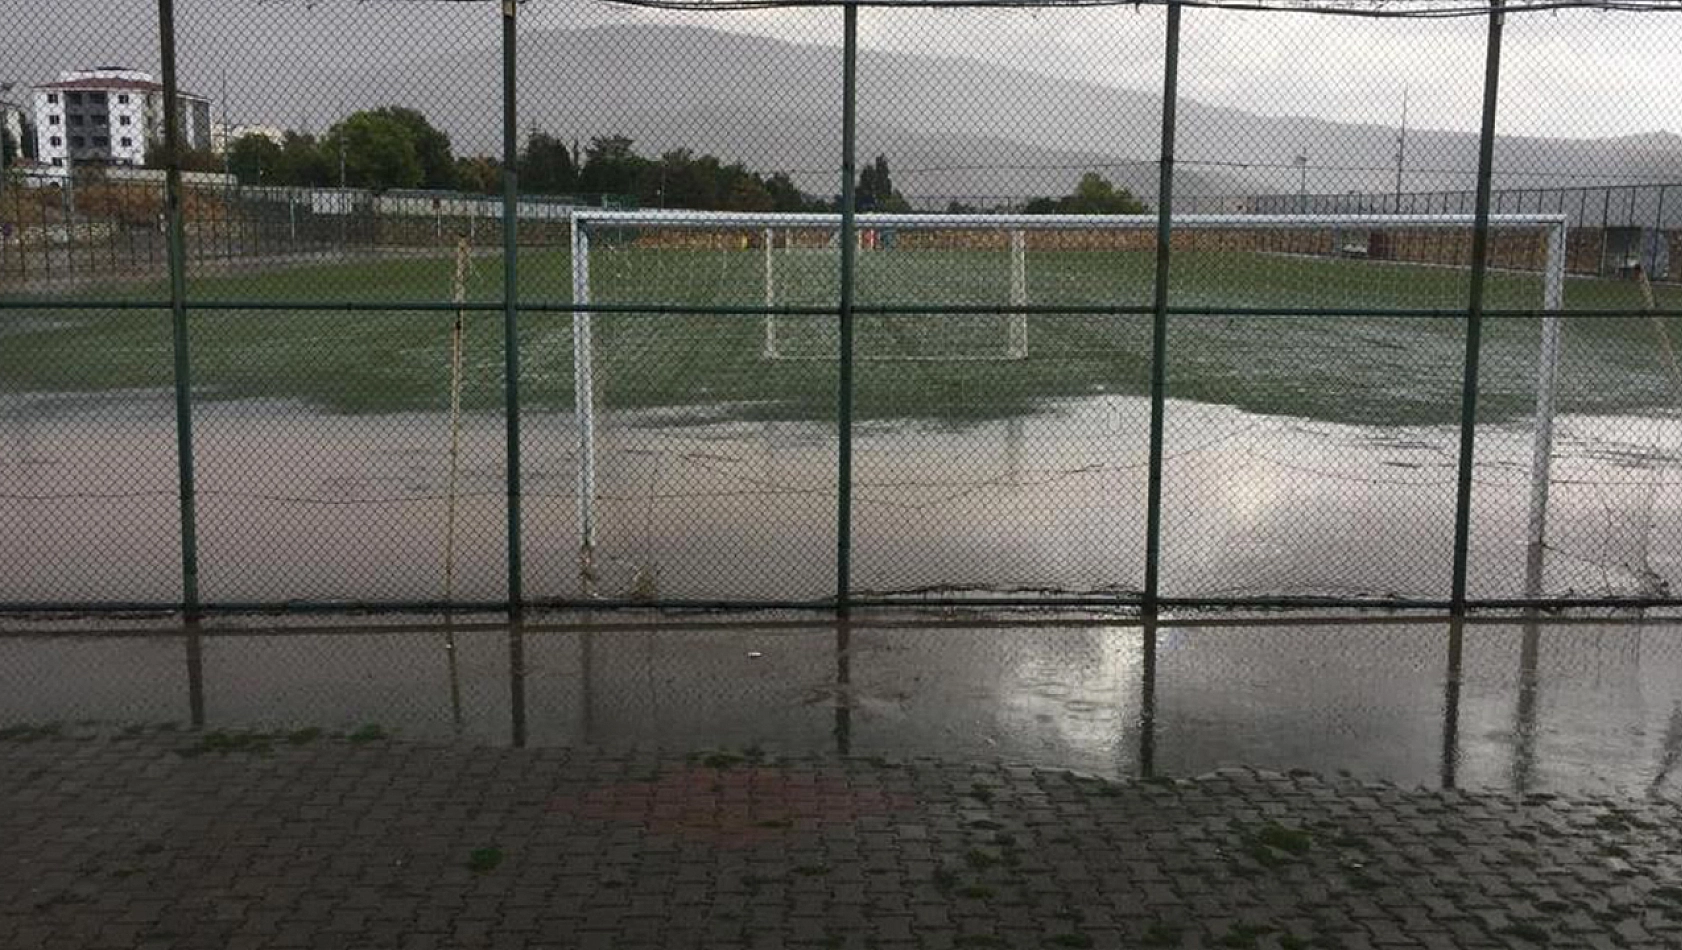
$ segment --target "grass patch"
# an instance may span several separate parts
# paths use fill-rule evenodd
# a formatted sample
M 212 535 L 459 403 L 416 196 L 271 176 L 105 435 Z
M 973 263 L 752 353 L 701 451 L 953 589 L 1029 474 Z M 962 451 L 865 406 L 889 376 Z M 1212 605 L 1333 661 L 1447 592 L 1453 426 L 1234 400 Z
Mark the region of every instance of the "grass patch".
M 1259 830 L 1255 837 L 1258 842 L 1268 847 L 1294 855 L 1306 854 L 1313 846 L 1313 836 L 1305 830 L 1291 828 L 1275 823 L 1270 823 Z
M 1649 897 L 1675 904 L 1682 905 L 1682 887 L 1671 885 L 1660 885 L 1649 892 Z
M 995 892 L 991 888 L 981 885 L 969 885 L 957 890 L 958 896 L 975 900 L 989 900 L 995 896 Z
M 748 759 L 744 756 L 730 751 L 717 751 L 704 754 L 699 761 L 704 767 L 721 770 L 733 768 L 738 765 L 744 764 Z
M 1275 928 L 1265 925 L 1234 924 L 1217 940 L 1220 946 L 1231 948 L 1247 948 L 1256 947 L 1261 937 L 1272 932 Z
M 203 734 L 196 742 L 177 751 L 181 756 L 191 758 L 213 753 L 224 755 L 243 753 L 264 756 L 272 753 L 275 738 L 273 734 L 258 732 L 232 732 L 219 730 Z
M 473 850 L 468 857 L 468 867 L 472 870 L 479 873 L 487 873 L 498 867 L 502 862 L 504 858 L 503 852 L 494 846 Z
M 996 831 L 1001 829 L 1005 826 L 999 822 L 989 819 L 979 819 L 970 822 L 969 827 L 973 829 L 980 830 Z
M 1144 932 L 1141 938 L 1142 945 L 1153 947 L 1165 947 L 1176 946 L 1181 943 L 1183 928 L 1179 926 L 1162 922 L 1153 922 Z
M 803 865 L 794 867 L 792 872 L 800 876 L 811 877 L 824 876 L 830 874 L 832 869 L 825 865 Z
M 1542 927 L 1526 922 L 1515 922 L 1506 927 L 1499 929 L 1498 933 L 1519 938 L 1537 944 L 1548 944 L 1551 939 L 1550 933 Z
M 971 868 L 982 870 L 1000 864 L 1002 859 L 998 855 L 978 849 L 971 849 L 965 853 L 964 860 Z
M 323 730 L 317 727 L 306 727 L 289 732 L 285 738 L 287 743 L 293 745 L 303 745 L 311 743 L 321 738 L 324 734 Z
M 346 737 L 349 742 L 360 744 L 383 741 L 391 737 L 380 725 L 371 723 L 364 725 L 350 734 Z
M 45 724 L 21 724 L 0 728 L 0 741 L 28 743 L 40 740 L 59 737 L 62 733 L 62 723 L 47 723 Z

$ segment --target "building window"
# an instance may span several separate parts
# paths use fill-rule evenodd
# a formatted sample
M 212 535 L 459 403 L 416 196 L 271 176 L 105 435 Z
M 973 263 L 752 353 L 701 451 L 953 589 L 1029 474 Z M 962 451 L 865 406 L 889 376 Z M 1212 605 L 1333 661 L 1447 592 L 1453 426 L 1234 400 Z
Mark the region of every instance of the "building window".
M 119 117 L 119 124 L 123 126 L 127 126 L 131 125 L 131 116 L 124 115 Z
M 62 146 L 62 138 L 58 136 L 52 136 L 49 140 L 50 145 L 54 147 Z
M 80 149 L 85 148 L 85 139 L 81 136 L 72 136 L 70 140 L 72 149 Z
M 62 167 L 65 161 L 61 158 L 56 157 L 51 160 L 51 164 L 56 167 Z
M 61 116 L 57 114 L 50 114 L 48 120 L 50 125 L 56 126 L 61 124 Z
M 97 148 L 108 148 L 110 143 L 109 137 L 105 136 L 95 136 L 93 139 L 93 145 Z
M 83 95 L 79 92 L 72 92 L 68 94 L 67 100 L 70 105 L 81 105 L 83 101 Z
M 127 104 L 130 102 L 130 98 L 128 94 L 117 94 L 117 102 L 120 104 Z
M 84 117 L 80 114 L 71 114 L 69 117 L 70 125 L 75 126 L 81 126 L 84 122 Z
M 122 146 L 126 148 L 131 147 L 133 143 L 132 138 L 128 137 L 123 137 L 120 141 Z
M 59 101 L 59 97 L 57 93 L 48 93 L 46 98 L 49 104 L 57 104 Z
M 108 125 L 108 115 L 102 113 L 89 116 L 89 123 L 98 126 Z
M 88 94 L 88 100 L 90 104 L 103 105 L 106 101 L 106 93 L 102 92 L 92 92 Z

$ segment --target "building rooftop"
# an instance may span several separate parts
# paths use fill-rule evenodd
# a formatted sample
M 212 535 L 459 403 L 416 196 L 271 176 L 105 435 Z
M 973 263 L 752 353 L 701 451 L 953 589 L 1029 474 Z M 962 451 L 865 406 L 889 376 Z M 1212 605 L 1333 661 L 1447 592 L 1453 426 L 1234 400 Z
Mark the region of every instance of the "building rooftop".
M 82 77 L 73 79 L 41 84 L 35 88 L 46 90 L 132 91 L 147 92 L 163 92 L 165 87 L 160 83 L 133 79 L 114 78 Z M 207 97 L 184 90 L 178 90 L 178 95 L 184 98 L 199 99 L 209 101 Z

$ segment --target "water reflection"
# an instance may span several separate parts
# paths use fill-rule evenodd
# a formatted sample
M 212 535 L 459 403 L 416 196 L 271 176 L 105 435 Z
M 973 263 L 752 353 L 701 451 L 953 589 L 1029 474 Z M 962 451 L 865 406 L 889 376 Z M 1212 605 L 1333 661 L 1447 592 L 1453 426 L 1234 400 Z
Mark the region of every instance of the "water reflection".
M 121 636 L 12 634 L 0 639 L 0 725 L 28 722 L 184 723 L 219 729 L 313 726 L 349 730 L 371 722 L 409 738 L 521 745 L 586 744 L 690 750 L 727 747 L 869 756 L 1004 760 L 1116 776 L 1189 775 L 1234 765 L 1348 774 L 1409 784 L 1530 791 L 1573 789 L 1673 790 L 1682 749 L 1682 628 L 1660 622 L 1551 623 L 1533 617 L 1511 624 L 1428 622 L 1069 622 L 1038 626 L 941 623 L 893 627 L 865 621 L 776 625 L 452 627 L 419 632 L 195 629 Z

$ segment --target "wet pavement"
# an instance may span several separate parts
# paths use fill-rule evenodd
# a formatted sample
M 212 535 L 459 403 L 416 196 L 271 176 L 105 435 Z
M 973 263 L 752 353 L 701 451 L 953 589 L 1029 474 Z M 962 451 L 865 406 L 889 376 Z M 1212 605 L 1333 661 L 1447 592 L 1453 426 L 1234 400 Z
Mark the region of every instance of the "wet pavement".
M 76 728 L 2 734 L 0 764 L 0 945 L 19 950 L 459 948 L 847 948 L 1257 948 L 1261 950 L 1581 947 L 1656 950 L 1682 943 L 1682 809 L 1674 800 L 1416 790 L 1304 775 L 1230 770 L 1190 779 L 1114 783 L 1061 771 L 935 761 L 715 752 L 707 755 L 426 745 L 392 740 L 376 732 L 185 735 L 146 729 L 104 734 Z
M 478 745 L 582 746 L 676 752 L 751 747 L 791 754 L 916 757 L 1025 764 L 1117 778 L 1192 776 L 1227 766 L 1295 769 L 1424 787 L 1635 795 L 1682 790 L 1682 626 L 1658 620 L 1526 624 L 1437 622 L 1190 619 L 1146 629 L 1135 622 L 1053 617 L 1031 624 L 909 615 L 865 617 L 845 628 L 808 618 L 752 625 L 728 617 L 656 620 L 603 614 L 581 629 L 558 616 L 536 620 L 517 635 L 491 624 L 450 633 L 391 625 L 319 631 L 223 623 L 198 636 L 137 628 L 109 637 L 97 626 L 69 623 L 0 636 L 0 727 L 91 721 L 115 726 L 201 723 L 206 730 L 322 729 L 348 731 L 372 723 L 401 738 Z

